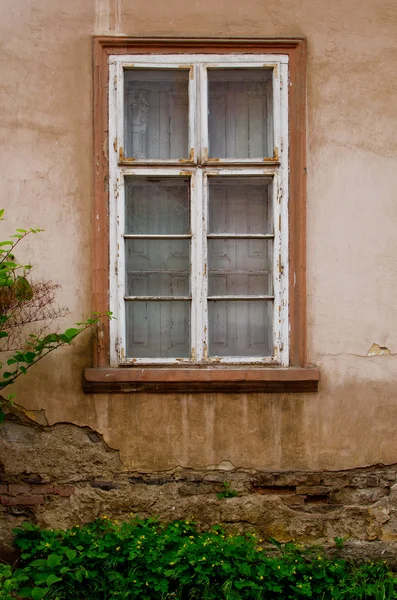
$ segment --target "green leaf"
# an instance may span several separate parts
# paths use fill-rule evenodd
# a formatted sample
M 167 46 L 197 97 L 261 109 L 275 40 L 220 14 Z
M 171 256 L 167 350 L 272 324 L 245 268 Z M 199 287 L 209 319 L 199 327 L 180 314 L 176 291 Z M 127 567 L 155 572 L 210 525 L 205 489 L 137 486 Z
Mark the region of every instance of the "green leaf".
M 75 579 L 80 583 L 81 583 L 83 578 L 83 574 L 81 570 L 79 570 L 75 572 Z
M 68 328 L 64 333 L 64 335 L 69 339 L 67 340 L 71 340 L 78 335 L 81 331 L 80 329 L 72 328 Z
M 3 374 L 3 378 L 6 379 L 8 379 L 12 377 L 15 373 L 16 372 L 4 372 Z
M 53 574 L 52 574 L 48 576 L 46 580 L 47 586 L 50 586 L 57 582 L 62 581 L 62 578 L 57 576 Z
M 77 554 L 76 550 L 72 549 L 68 549 L 66 552 L 66 556 L 67 556 L 69 560 L 73 560 L 76 556 Z
M 3 269 L 12 270 L 22 266 L 15 262 L 11 260 L 9 261 L 3 262 L 1 266 L 2 268 Z
M 8 333 L 4 331 L 0 331 L 0 338 L 3 338 L 8 337 Z
M 51 568 L 53 568 L 58 565 L 62 562 L 62 556 L 61 556 L 57 554 L 50 554 L 48 558 L 47 559 L 47 566 Z
M 45 337 L 42 341 L 43 344 L 55 343 L 59 341 L 59 335 L 53 333 L 46 336 Z
M 27 370 L 25 367 L 21 366 L 19 368 L 22 373 L 22 374 L 26 374 Z
M 37 585 L 40 585 L 46 582 L 48 576 L 52 574 L 51 571 L 47 570 L 47 571 L 39 573 L 34 579 L 34 583 Z
M 46 560 L 44 559 L 36 559 L 30 563 L 30 566 L 34 566 L 34 567 L 38 566 L 42 566 L 46 564 Z
M 39 588 L 37 587 L 33 589 L 32 592 L 31 596 L 33 600 L 41 600 L 46 594 L 49 588 Z
M 27 364 L 32 364 L 34 361 L 36 357 L 36 354 L 33 352 L 26 352 L 24 356 L 25 356 L 25 362 L 29 363 Z
M 22 589 L 18 590 L 18 595 L 23 598 L 30 598 L 32 597 L 32 593 L 34 588 L 28 587 L 24 587 L 26 588 L 20 588 Z
M 11 247 L 14 243 L 15 242 L 9 240 L 7 241 L 0 242 L 0 247 L 2 246 L 11 245 Z
M 7 365 L 17 364 L 15 363 L 19 362 L 13 358 L 11 358 L 7 360 Z

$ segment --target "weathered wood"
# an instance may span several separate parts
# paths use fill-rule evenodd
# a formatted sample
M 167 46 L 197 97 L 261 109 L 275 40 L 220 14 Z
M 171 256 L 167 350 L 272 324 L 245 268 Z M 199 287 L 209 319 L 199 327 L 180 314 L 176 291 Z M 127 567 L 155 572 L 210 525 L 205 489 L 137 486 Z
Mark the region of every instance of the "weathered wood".
M 196 392 L 248 392 L 285 393 L 295 392 L 300 393 L 317 391 L 320 374 L 318 368 L 275 368 L 264 369 L 248 367 L 244 368 L 220 368 L 216 367 L 204 368 L 135 368 L 86 369 L 84 373 L 83 389 L 87 393 L 97 393 L 102 392 L 113 393 L 154 391 L 163 392 L 179 392 L 183 393 Z
M 93 39 L 94 93 L 94 142 L 95 146 L 94 173 L 95 190 L 93 220 L 94 228 L 93 251 L 93 295 L 94 309 L 102 313 L 108 309 L 108 286 L 113 274 L 109 278 L 108 231 L 108 181 L 107 146 L 106 141 L 108 134 L 108 95 L 114 85 L 113 77 L 109 79 L 108 60 L 110 55 L 143 54 L 178 54 L 182 57 L 187 53 L 224 54 L 224 61 L 231 61 L 231 54 L 246 53 L 258 54 L 269 53 L 287 55 L 289 60 L 289 133 L 290 166 L 289 189 L 289 282 L 290 346 L 289 363 L 293 365 L 306 365 L 306 309 L 305 286 L 305 97 L 305 76 L 306 42 L 303 38 L 218 38 L 126 37 L 100 36 Z M 95 366 L 109 366 L 110 350 L 109 325 L 105 320 L 94 344 L 93 362 Z M 191 139 L 189 145 L 193 149 L 187 162 L 193 164 L 197 157 L 194 144 Z M 264 159 L 263 166 L 280 164 L 276 159 Z M 114 332 L 117 328 L 117 322 L 110 322 L 110 327 Z M 117 139 L 109 140 L 111 146 L 117 148 Z

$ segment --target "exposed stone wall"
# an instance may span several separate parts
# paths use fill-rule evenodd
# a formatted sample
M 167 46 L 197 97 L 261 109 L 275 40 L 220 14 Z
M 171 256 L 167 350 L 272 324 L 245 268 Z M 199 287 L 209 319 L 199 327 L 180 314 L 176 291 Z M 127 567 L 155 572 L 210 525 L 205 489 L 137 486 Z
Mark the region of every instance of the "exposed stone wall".
M 109 448 L 98 434 L 89 428 L 82 428 L 69 424 L 58 424 L 50 427 L 33 421 L 23 413 L 16 410 L 9 414 L 0 431 L 0 536 L 4 543 L 10 543 L 12 529 L 26 519 L 46 527 L 64 528 L 92 520 L 102 514 L 121 519 L 126 518 L 132 513 L 146 517 L 156 515 L 165 520 L 194 518 L 202 528 L 217 522 L 241 531 L 256 529 L 264 537 L 286 541 L 294 539 L 309 543 L 331 544 L 335 537 L 349 537 L 347 551 L 356 555 L 396 556 L 395 547 L 397 540 L 397 465 L 378 466 L 335 472 L 262 472 L 246 469 L 235 469 L 227 461 L 216 467 L 195 470 L 181 467 L 151 474 L 127 471 L 121 462 L 117 451 Z M 239 495 L 220 499 L 217 495 L 225 490 L 224 481 Z

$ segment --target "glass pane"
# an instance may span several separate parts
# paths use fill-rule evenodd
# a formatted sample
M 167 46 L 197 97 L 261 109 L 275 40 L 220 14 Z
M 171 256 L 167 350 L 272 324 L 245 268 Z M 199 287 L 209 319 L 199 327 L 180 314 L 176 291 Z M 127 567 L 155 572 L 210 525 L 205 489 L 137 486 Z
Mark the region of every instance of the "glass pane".
M 209 177 L 209 233 L 230 233 L 273 234 L 272 202 L 272 180 L 264 177 L 237 178 L 233 177 L 215 178 Z
M 272 295 L 272 260 L 273 240 L 261 239 L 208 239 L 209 295 L 258 295 L 265 294 Z
M 126 306 L 127 357 L 142 358 L 186 358 L 190 356 L 190 301 L 127 301 Z
M 139 159 L 176 159 L 188 157 L 188 95 L 189 71 L 182 69 L 125 69 L 124 74 L 124 104 L 125 152 L 127 157 Z
M 273 156 L 273 136 L 272 97 L 272 69 L 244 69 L 208 69 L 209 121 L 209 155 L 214 158 L 260 158 Z
M 125 177 L 125 234 L 186 234 L 190 232 L 190 182 L 188 178 L 176 177 L 163 178 L 133 177 Z
M 221 273 L 210 272 L 209 279 L 209 289 L 208 296 L 237 295 L 272 295 L 272 278 L 270 272 L 266 272 L 254 274 L 244 272 L 238 273 L 234 272 L 230 273 L 225 272 Z
M 253 356 L 273 356 L 273 301 L 208 301 L 209 334 L 209 356 L 233 357 Z
M 174 296 L 189 295 L 190 267 L 190 239 L 184 239 L 149 239 L 125 239 L 126 275 L 126 295 L 133 296 Z

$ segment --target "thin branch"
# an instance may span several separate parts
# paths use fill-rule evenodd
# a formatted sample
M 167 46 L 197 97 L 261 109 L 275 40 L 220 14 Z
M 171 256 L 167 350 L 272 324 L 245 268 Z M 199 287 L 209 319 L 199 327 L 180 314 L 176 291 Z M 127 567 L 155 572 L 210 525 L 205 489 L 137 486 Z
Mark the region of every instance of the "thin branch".
M 37 355 L 35 359 L 24 367 L 25 372 L 42 359 L 49 354 L 55 350 L 66 345 L 70 345 L 73 339 L 94 325 L 100 318 L 99 315 L 91 324 L 91 322 L 87 324 L 79 330 L 79 333 L 74 336 L 70 341 L 62 341 L 54 343 L 54 345 L 48 348 L 46 352 L 42 352 Z M 16 369 L 13 374 L 14 376 L 0 382 L 0 389 L 3 389 L 14 383 L 17 378 L 24 373 L 20 370 L 20 366 L 19 362 L 16 362 Z M 43 350 L 46 348 L 44 345 Z

